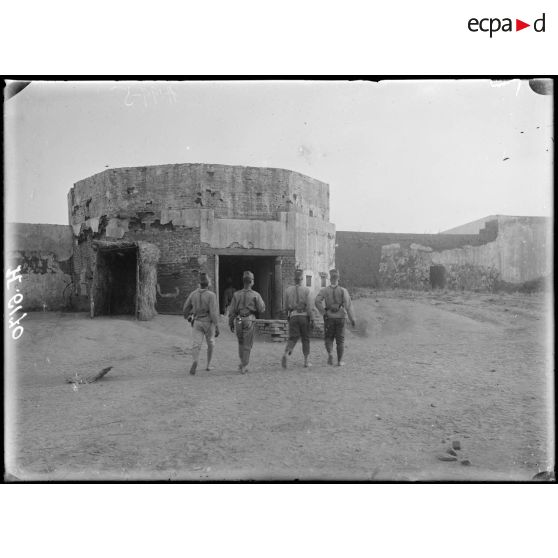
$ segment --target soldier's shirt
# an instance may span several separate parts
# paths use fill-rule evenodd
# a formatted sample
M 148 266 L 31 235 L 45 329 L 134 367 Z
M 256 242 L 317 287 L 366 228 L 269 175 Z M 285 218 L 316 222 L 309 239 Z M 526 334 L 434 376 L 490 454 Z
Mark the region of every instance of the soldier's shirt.
M 265 304 L 259 293 L 251 289 L 243 289 L 234 293 L 229 310 L 229 320 L 232 325 L 234 317 L 238 315 L 242 309 L 247 309 L 250 311 L 252 319 L 254 319 L 254 313 L 263 313 L 265 310 Z
M 302 315 L 312 317 L 311 309 L 312 310 L 310 295 L 310 290 L 308 287 L 300 285 L 294 285 L 287 288 L 285 295 L 285 301 L 286 307 L 290 314 L 290 316 Z M 304 305 L 304 309 L 297 310 L 297 307 L 300 307 Z
M 354 321 L 354 316 L 351 299 L 348 290 L 338 285 L 334 287 L 330 285 L 329 286 L 322 288 L 316 297 L 315 305 L 322 316 L 326 311 L 329 318 L 348 318 Z M 337 311 L 333 311 L 332 306 L 335 305 L 342 305 Z
M 207 289 L 198 288 L 189 295 L 183 307 L 183 314 L 185 315 L 193 313 L 196 319 L 206 319 L 216 324 L 218 323 L 217 308 L 217 299 L 215 293 Z

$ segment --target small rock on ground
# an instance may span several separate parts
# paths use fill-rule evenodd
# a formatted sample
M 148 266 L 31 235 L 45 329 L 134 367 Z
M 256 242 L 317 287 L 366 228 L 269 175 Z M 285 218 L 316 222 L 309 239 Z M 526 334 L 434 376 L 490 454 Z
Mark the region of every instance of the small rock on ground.
M 446 454 L 437 454 L 437 456 L 436 456 L 438 460 L 443 461 L 450 462 L 457 461 L 457 457 Z
M 461 448 L 461 446 L 460 441 L 456 440 L 452 442 L 452 448 L 455 450 L 460 450 Z

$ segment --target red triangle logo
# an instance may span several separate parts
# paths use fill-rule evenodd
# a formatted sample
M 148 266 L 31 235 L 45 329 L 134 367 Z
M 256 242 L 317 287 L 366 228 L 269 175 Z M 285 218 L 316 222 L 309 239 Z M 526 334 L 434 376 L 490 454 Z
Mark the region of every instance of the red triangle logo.
M 526 28 L 530 26 L 530 24 L 528 24 L 518 19 L 516 19 L 516 31 L 519 31 Z

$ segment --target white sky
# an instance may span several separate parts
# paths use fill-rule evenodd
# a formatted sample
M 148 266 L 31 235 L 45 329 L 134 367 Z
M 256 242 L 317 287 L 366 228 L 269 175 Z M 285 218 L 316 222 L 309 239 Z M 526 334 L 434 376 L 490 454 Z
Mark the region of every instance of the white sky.
M 339 230 L 434 233 L 492 214 L 529 215 L 551 215 L 553 167 L 552 97 L 535 94 L 525 82 L 513 81 L 495 86 L 488 80 L 380 82 L 271 82 L 45 83 L 35 82 L 5 103 L 6 221 L 67 224 L 67 193 L 76 181 L 108 168 L 176 163 L 206 163 L 278 167 L 298 171 L 330 184 L 330 218 Z

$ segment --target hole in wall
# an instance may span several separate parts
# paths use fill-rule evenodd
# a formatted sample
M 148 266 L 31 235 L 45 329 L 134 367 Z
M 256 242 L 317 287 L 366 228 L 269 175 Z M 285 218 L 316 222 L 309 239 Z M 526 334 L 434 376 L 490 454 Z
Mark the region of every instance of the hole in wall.
M 446 268 L 442 265 L 434 265 L 430 267 L 430 284 L 432 289 L 437 289 L 437 288 L 441 289 L 445 288 L 446 284 Z

